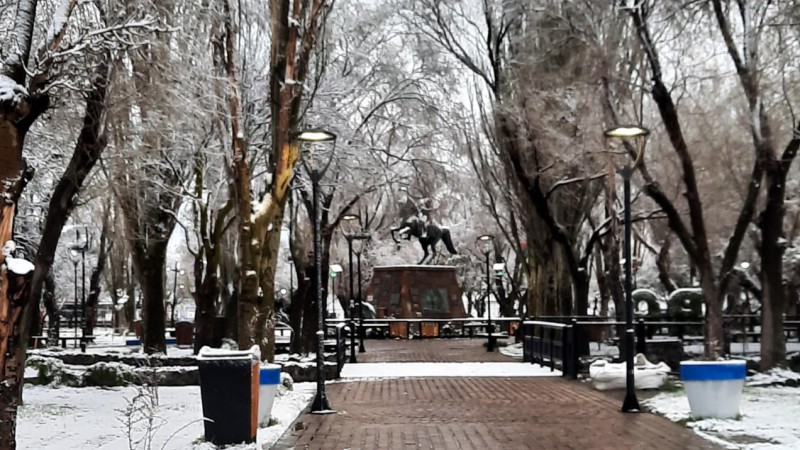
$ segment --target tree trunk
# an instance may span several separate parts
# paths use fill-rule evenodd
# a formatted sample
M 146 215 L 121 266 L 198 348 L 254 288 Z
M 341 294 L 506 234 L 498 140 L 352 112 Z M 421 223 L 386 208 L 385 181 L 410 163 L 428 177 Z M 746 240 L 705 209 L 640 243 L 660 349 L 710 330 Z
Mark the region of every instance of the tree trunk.
M 219 281 L 217 275 L 216 268 L 217 264 L 211 261 L 199 289 L 195 295 L 195 300 L 196 304 L 194 324 L 195 328 L 194 351 L 196 355 L 203 346 L 214 346 L 213 338 L 216 334 L 216 303 L 220 296 Z M 209 269 L 213 266 L 213 270 Z
M 308 353 L 316 350 L 316 333 L 318 326 L 316 293 L 314 289 L 315 272 L 313 251 L 295 243 L 294 249 L 296 253 L 292 256 L 297 270 L 297 277 L 298 285 L 289 312 L 290 322 L 294 332 L 291 348 L 292 353 Z M 324 302 L 327 298 L 328 274 L 327 269 L 329 265 L 332 234 L 327 227 L 322 230 L 320 238 L 322 253 L 321 257 L 322 273 L 322 296 Z M 349 307 L 344 310 L 349 311 Z
M 780 164 L 774 163 L 766 167 L 766 177 L 767 187 L 766 204 L 760 218 L 761 234 L 762 290 L 761 362 L 760 369 L 764 371 L 785 363 L 786 357 L 786 348 L 783 319 L 786 303 L 786 299 L 783 284 L 783 260 L 784 246 L 781 242 L 783 234 L 783 221 L 785 213 L 784 202 L 786 178 L 786 172 L 781 170 Z
M 29 337 L 32 309 L 30 299 L 30 288 L 33 271 L 23 274 L 14 274 L 7 265 L 7 257 L 11 257 L 0 250 L 0 449 L 16 449 L 16 417 L 22 394 L 24 368 Z M 22 110 L 28 105 L 27 99 L 17 105 L 0 102 L 0 200 L 0 247 L 13 240 L 13 232 L 16 204 L 25 186 L 33 175 L 33 171 L 26 168 L 22 155 L 23 141 L 29 125 L 46 107 L 28 112 L 27 118 Z
M 601 317 L 608 317 L 608 305 L 610 298 L 610 290 L 608 284 L 608 280 L 605 266 L 603 262 L 603 250 L 605 246 L 601 244 L 600 247 L 601 251 L 595 252 L 594 256 L 595 262 L 595 275 L 597 282 L 600 299 L 599 297 L 599 305 L 595 305 L 595 309 L 599 309 L 597 314 Z M 598 299 L 596 298 L 594 303 L 597 303 Z
M 44 288 L 42 297 L 48 320 L 48 346 L 57 346 L 58 344 L 57 338 L 59 333 L 60 321 L 59 311 L 56 303 L 55 294 L 55 283 L 52 269 L 46 276 L 44 282 Z
M 668 233 L 663 242 L 657 257 L 656 263 L 658 271 L 658 277 L 664 287 L 668 293 L 671 293 L 678 288 L 672 281 L 669 273 L 670 263 L 671 234 Z
M 575 310 L 574 315 L 581 316 L 588 315 L 589 307 L 590 278 L 588 274 L 585 270 L 573 276 L 573 280 L 575 304 Z
M 90 288 L 89 295 L 86 301 L 87 314 L 85 327 L 87 335 L 93 335 L 97 317 L 97 312 L 101 288 L 100 283 L 103 271 L 105 270 L 108 250 L 106 246 L 109 222 L 108 215 L 108 209 L 106 207 L 103 222 L 99 243 L 99 253 L 96 267 L 93 270 L 90 279 Z M 116 311 L 112 306 L 112 314 Z
M 27 327 L 23 326 L 27 313 L 33 308 L 29 308 L 30 283 L 33 271 L 23 276 L 15 274 L 3 268 L 0 272 L 0 320 L 0 340 L 0 369 L 2 373 L 0 380 L 0 436 L 0 449 L 16 449 L 16 423 L 17 411 L 22 402 L 22 394 L 25 359 L 28 338 L 27 333 Z M 13 207 L 7 207 L 0 218 L 0 231 L 8 218 L 13 219 Z M 5 238 L 10 237 L 10 233 L 0 232 L 0 237 Z M 4 258 L 0 255 L 0 264 L 5 263 Z
M 723 324 L 723 316 L 722 305 L 724 294 L 720 294 L 713 272 L 711 265 L 710 259 L 704 259 L 698 266 L 700 281 L 700 285 L 706 305 L 704 333 L 704 357 L 710 360 L 714 360 L 723 355 L 725 346 L 725 336 Z
M 166 257 L 166 243 L 156 245 L 151 245 L 145 258 L 140 261 L 135 258 L 136 269 L 143 296 L 142 302 L 143 338 L 143 347 L 147 354 L 161 353 L 166 354 L 166 345 L 165 334 L 166 330 L 165 321 L 166 316 L 164 284 L 166 267 L 165 263 Z

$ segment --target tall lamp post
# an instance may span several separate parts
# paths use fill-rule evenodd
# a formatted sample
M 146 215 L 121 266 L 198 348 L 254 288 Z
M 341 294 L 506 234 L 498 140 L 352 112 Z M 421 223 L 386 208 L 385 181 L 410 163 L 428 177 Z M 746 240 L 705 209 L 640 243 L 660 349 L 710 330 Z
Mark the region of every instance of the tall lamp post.
M 349 275 L 349 283 L 351 338 L 351 349 L 349 363 L 356 363 L 355 349 L 356 345 L 355 340 L 356 330 L 358 330 L 360 344 L 359 348 L 359 352 L 364 352 L 363 335 L 363 315 L 361 299 L 360 256 L 363 250 L 363 241 L 369 239 L 368 235 L 362 234 L 362 228 L 361 219 L 358 214 L 347 214 L 342 217 L 342 224 L 345 237 L 348 243 Z M 357 298 L 354 294 L 354 274 L 353 255 L 358 254 L 359 269 L 358 270 L 358 285 L 359 293 Z M 359 323 L 356 328 L 356 308 L 358 308 L 358 313 Z
M 301 156 L 300 160 L 303 166 L 309 174 L 312 182 L 313 222 L 314 260 L 315 267 L 314 284 L 316 295 L 318 322 L 317 336 L 316 366 L 317 392 L 312 405 L 312 413 L 320 414 L 333 413 L 330 406 L 325 390 L 324 353 L 324 320 L 322 308 L 322 280 L 321 276 L 322 268 L 321 258 L 320 223 L 319 185 L 333 158 L 336 141 L 336 135 L 323 129 L 309 129 L 294 135 L 297 141 L 314 145 L 332 142 L 333 147 L 325 163 L 320 167 L 319 161 L 314 161 L 313 151 L 309 158 Z
M 358 293 L 357 299 L 359 323 L 358 327 L 359 341 L 359 353 L 364 353 L 365 351 L 364 341 L 365 335 L 363 309 L 362 284 L 361 258 L 364 248 L 365 241 L 369 240 L 369 236 L 361 234 L 353 237 L 356 244 L 352 247 L 357 256 L 357 271 L 358 275 L 357 279 Z
M 343 271 L 343 267 L 339 264 L 331 264 L 329 270 L 330 268 L 330 277 L 332 281 L 332 285 L 330 291 L 331 304 L 330 302 L 331 309 L 333 309 L 333 302 L 336 301 L 336 280 Z M 329 315 L 328 304 L 326 300 L 325 313 L 326 319 Z M 327 324 L 326 322 L 325 332 L 327 337 Z
M 74 325 L 75 335 L 74 345 L 77 345 L 78 324 L 79 318 L 83 318 L 83 323 L 81 327 L 83 336 L 86 336 L 86 327 L 87 323 L 86 310 L 85 279 L 85 254 L 89 248 L 88 230 L 84 227 L 84 235 L 82 241 L 79 229 L 75 229 L 76 241 L 70 248 L 70 255 L 73 262 L 75 282 L 74 290 L 75 298 L 74 306 L 75 310 L 74 313 L 75 321 Z M 77 282 L 77 270 L 78 256 L 79 254 L 82 268 L 80 309 L 78 309 Z M 83 350 L 83 343 L 81 340 L 81 347 Z M 80 310 L 80 316 L 77 315 Z
M 171 327 L 175 328 L 175 309 L 177 302 L 176 292 L 178 275 L 184 276 L 185 270 L 181 268 L 177 261 L 172 268 L 167 267 L 167 271 L 173 273 L 173 283 L 171 309 L 170 321 Z
M 487 295 L 486 299 L 487 321 L 487 333 L 488 337 L 487 348 L 487 352 L 493 352 L 495 348 L 495 338 L 493 334 L 493 327 L 491 315 L 491 308 L 490 301 L 492 293 L 492 286 L 490 270 L 490 259 L 489 257 L 493 246 L 494 236 L 486 234 L 478 237 L 477 239 L 479 247 L 485 257 L 486 273 Z
M 630 211 L 631 207 L 630 179 L 636 166 L 642 158 L 644 149 L 644 138 L 649 134 L 649 130 L 638 125 L 617 127 L 605 131 L 605 137 L 610 138 L 627 140 L 632 138 L 635 142 L 635 155 L 630 155 L 627 151 L 624 165 L 615 167 L 623 179 L 624 193 L 624 234 L 625 286 L 625 319 L 626 323 L 625 340 L 626 380 L 626 393 L 622 407 L 622 412 L 640 412 L 640 406 L 635 391 L 635 385 L 633 361 L 634 341 L 632 290 L 632 272 L 631 215 Z M 633 156 L 633 162 L 629 156 Z
M 79 251 L 74 248 L 70 248 L 70 257 L 73 263 L 74 275 L 74 306 L 73 311 L 72 318 L 74 330 L 74 337 L 77 338 L 73 340 L 73 348 L 77 348 L 78 326 L 78 287 L 77 270 L 77 266 L 79 259 Z

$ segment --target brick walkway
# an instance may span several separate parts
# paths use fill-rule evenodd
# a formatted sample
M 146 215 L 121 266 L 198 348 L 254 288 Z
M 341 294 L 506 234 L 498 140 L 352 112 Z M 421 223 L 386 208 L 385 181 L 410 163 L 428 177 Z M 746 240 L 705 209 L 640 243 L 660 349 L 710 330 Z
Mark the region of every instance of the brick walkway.
M 450 339 L 423 339 L 401 340 L 390 339 L 382 340 L 365 340 L 366 353 L 358 353 L 357 358 L 359 362 L 375 363 L 380 362 L 510 362 L 515 360 L 506 356 L 497 351 L 490 353 L 486 351 L 485 343 L 488 341 L 484 338 L 454 338 Z
M 620 402 L 581 383 L 557 378 L 444 378 L 392 379 L 329 384 L 327 388 L 331 403 L 338 413 L 330 415 L 301 414 L 294 427 L 273 447 L 280 450 L 299 449 L 340 450 L 349 449 L 509 449 L 615 449 L 706 449 L 717 448 L 681 426 L 651 414 L 623 414 L 619 412 Z M 412 361 L 452 360 L 454 353 L 473 360 L 492 359 L 498 355 L 488 355 L 477 338 L 470 346 L 467 340 L 393 341 L 367 341 L 367 351 L 360 360 Z

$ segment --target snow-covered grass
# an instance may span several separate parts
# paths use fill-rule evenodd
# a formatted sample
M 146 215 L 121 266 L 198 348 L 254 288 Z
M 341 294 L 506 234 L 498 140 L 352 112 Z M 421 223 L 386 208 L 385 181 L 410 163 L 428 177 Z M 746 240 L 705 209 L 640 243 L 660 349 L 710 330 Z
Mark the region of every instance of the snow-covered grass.
M 740 409 L 741 418 L 727 420 L 713 419 L 695 420 L 691 418 L 689 404 L 683 390 L 661 393 L 654 397 L 643 402 L 651 410 L 666 417 L 671 420 L 684 422 L 700 435 L 733 449 L 800 449 L 800 427 L 797 420 L 800 415 L 800 389 L 783 387 L 753 387 L 747 386 L 744 390 Z
M 800 385 L 800 373 L 789 370 L 779 368 L 775 368 L 768 372 L 764 373 L 757 373 L 751 377 L 748 377 L 745 385 L 754 387 L 759 386 L 781 385 L 792 384 L 796 386 Z
M 24 403 L 19 412 L 17 432 L 19 448 L 64 450 L 73 449 L 128 449 L 127 427 L 124 422 L 126 406 L 141 391 L 135 387 L 113 388 L 55 388 L 26 385 L 24 392 Z M 212 449 L 216 447 L 203 441 L 202 410 L 199 385 L 182 387 L 158 387 L 158 405 L 154 413 L 156 427 L 150 448 L 167 450 L 190 449 Z M 239 449 L 255 449 L 268 448 L 273 445 L 310 401 L 315 391 L 315 383 L 294 383 L 294 389 L 276 398 L 271 415 L 278 423 L 258 430 L 257 443 L 232 447 Z M 142 437 L 146 429 L 142 422 L 133 428 L 136 439 Z M 140 444 L 136 449 L 146 448 Z

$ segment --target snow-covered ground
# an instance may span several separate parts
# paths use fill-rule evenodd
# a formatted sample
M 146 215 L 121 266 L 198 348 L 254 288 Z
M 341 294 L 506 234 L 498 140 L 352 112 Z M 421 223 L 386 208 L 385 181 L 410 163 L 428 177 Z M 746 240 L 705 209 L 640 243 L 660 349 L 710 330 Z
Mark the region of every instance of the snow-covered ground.
M 549 368 L 543 368 L 537 365 L 523 364 L 516 362 L 504 362 L 482 363 L 478 362 L 458 363 L 369 363 L 349 364 L 344 367 L 341 376 L 343 380 L 354 379 L 360 379 L 422 377 L 528 377 L 561 376 L 561 372 L 556 370 L 551 372 Z
M 786 450 L 800 448 L 800 426 L 797 421 L 800 416 L 800 388 L 782 387 L 761 387 L 748 385 L 744 389 L 741 407 L 741 418 L 724 420 L 714 419 L 693 420 L 690 416 L 690 407 L 683 390 L 661 393 L 654 397 L 643 402 L 648 408 L 674 421 L 686 421 L 687 425 L 700 435 L 731 449 L 757 449 Z M 764 379 L 753 380 L 759 382 Z
M 731 355 L 735 356 L 738 355 L 760 355 L 760 343 L 731 343 Z M 684 349 L 687 354 L 703 354 L 703 346 L 701 342 L 700 344 L 684 345 Z M 792 341 L 794 342 L 787 342 L 786 347 L 787 353 L 800 352 L 800 342 Z
M 199 386 L 173 387 L 158 387 L 158 405 L 153 411 L 152 441 L 150 446 L 145 445 L 144 437 L 148 428 L 144 420 L 131 427 L 132 433 L 129 439 L 126 410 L 134 397 L 142 391 L 135 387 L 113 388 L 56 388 L 26 385 L 24 392 L 24 404 L 19 410 L 17 433 L 19 448 L 64 450 L 81 449 L 160 449 L 169 450 L 188 449 L 203 450 L 217 448 L 203 440 L 202 411 Z M 315 383 L 295 383 L 294 389 L 276 398 L 271 416 L 278 421 L 276 425 L 258 429 L 257 444 L 235 446 L 238 449 L 255 449 L 268 448 L 278 440 L 283 433 L 310 401 L 315 391 Z M 138 442 L 130 447 L 128 442 Z M 147 410 L 140 406 L 137 411 Z

